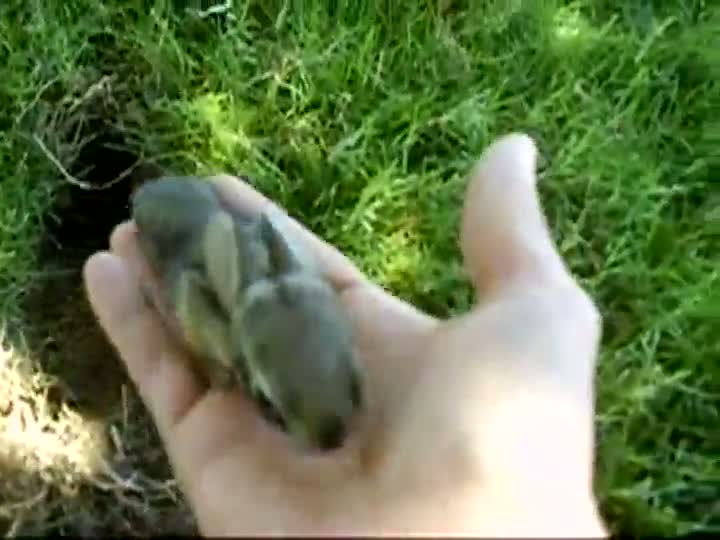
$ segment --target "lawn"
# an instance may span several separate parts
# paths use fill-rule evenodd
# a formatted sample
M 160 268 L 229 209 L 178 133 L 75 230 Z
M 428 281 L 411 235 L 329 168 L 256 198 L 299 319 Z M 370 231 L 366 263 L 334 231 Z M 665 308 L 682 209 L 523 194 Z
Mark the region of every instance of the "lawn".
M 541 195 L 562 255 L 600 305 L 606 323 L 598 372 L 597 487 L 603 514 L 614 531 L 640 535 L 720 531 L 720 212 L 720 4 L 698 0 L 475 1 L 369 2 L 236 1 L 233 7 L 211 15 L 173 3 L 73 1 L 59 2 L 4 0 L 0 3 L 0 302 L 0 526 L 7 535 L 39 533 L 132 534 L 194 530 L 147 416 L 87 308 L 79 273 L 85 257 L 105 245 L 112 226 L 126 217 L 130 185 L 153 171 L 244 174 L 313 230 L 345 251 L 368 274 L 396 294 L 443 318 L 467 309 L 472 297 L 460 270 L 456 233 L 466 172 L 491 140 L 507 131 L 522 130 L 536 137 L 543 158 Z

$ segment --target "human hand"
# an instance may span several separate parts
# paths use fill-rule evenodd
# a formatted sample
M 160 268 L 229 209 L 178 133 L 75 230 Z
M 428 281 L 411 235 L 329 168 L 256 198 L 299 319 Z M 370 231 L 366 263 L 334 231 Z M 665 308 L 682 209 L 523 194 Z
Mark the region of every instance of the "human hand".
M 241 391 L 208 391 L 189 370 L 185 353 L 140 292 L 139 283 L 153 279 L 139 252 L 132 223 L 120 224 L 111 237 L 111 251 L 94 254 L 86 263 L 84 274 L 91 303 L 155 421 L 177 477 L 205 535 L 300 534 L 470 534 L 476 536 L 606 537 L 592 491 L 594 375 L 601 323 L 597 309 L 568 272 L 552 242 L 535 189 L 536 148 L 528 137 L 516 134 L 503 137 L 488 148 L 470 176 L 459 239 L 468 274 L 478 294 L 478 303 L 469 313 L 444 321 L 429 317 L 370 283 L 342 254 L 293 221 L 292 225 L 316 256 L 340 295 L 353 323 L 359 356 L 367 375 L 368 409 L 344 448 L 322 455 L 300 454 L 285 435 L 263 420 Z M 214 180 L 222 198 L 241 212 L 256 212 L 271 202 L 237 179 L 223 176 Z

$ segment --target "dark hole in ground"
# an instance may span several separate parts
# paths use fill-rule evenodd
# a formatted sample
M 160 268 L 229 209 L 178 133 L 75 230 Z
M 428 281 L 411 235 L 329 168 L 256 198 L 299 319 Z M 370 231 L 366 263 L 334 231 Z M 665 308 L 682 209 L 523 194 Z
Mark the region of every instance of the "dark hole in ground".
M 87 124 L 83 130 L 95 136 L 66 167 L 69 173 L 85 184 L 98 189 L 85 189 L 69 183 L 61 189 L 44 225 L 46 236 L 39 253 L 40 276 L 28 292 L 25 307 L 28 344 L 43 370 L 56 382 L 50 396 L 51 402 L 68 404 L 85 417 L 99 421 L 105 426 L 105 436 L 111 441 L 107 464 L 114 470 L 115 479 L 106 479 L 105 489 L 89 483 L 71 498 L 51 490 L 43 505 L 46 517 L 35 516 L 24 525 L 20 534 L 144 535 L 153 534 L 195 534 L 196 528 L 191 514 L 175 488 L 167 486 L 172 477 L 165 453 L 152 423 L 135 392 L 117 355 L 97 323 L 86 296 L 82 276 L 84 262 L 95 251 L 107 248 L 112 228 L 129 217 L 129 198 L 135 185 L 162 174 L 162 169 L 150 163 L 138 163 L 137 155 L 118 132 L 108 127 L 104 120 Z M 128 490 L 117 478 L 132 482 L 136 487 Z M 101 188 L 122 175 L 127 175 L 107 188 Z
M 109 131 L 101 134 L 82 149 L 68 172 L 83 182 L 99 189 L 86 189 L 69 183 L 59 194 L 46 222 L 46 238 L 40 249 L 40 263 L 43 275 L 28 296 L 26 309 L 31 327 L 43 344 L 38 348 L 43 368 L 63 381 L 62 400 L 72 403 L 85 413 L 106 416 L 119 402 L 122 385 L 127 383 L 126 375 L 112 348 L 97 324 L 86 297 L 82 277 L 82 265 L 92 253 L 107 248 L 110 234 L 116 225 L 129 217 L 128 200 L 134 183 L 143 179 L 137 175 L 156 176 L 162 172 L 145 166 L 106 188 L 100 188 L 133 168 L 138 158 L 123 146 L 123 140 Z

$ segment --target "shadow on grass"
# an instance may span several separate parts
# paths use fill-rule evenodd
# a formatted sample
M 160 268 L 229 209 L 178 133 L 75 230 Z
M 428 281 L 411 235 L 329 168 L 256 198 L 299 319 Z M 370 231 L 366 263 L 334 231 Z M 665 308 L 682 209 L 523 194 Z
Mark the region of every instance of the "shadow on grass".
M 79 408 L 70 406 L 51 391 L 57 379 L 38 369 L 36 360 L 29 350 L 5 346 L 0 351 L 0 474 L 3 483 L 0 492 L 0 530 L 4 536 L 105 535 L 196 534 L 195 526 L 170 471 L 158 437 L 138 398 L 126 386 L 121 392 L 122 398 L 116 410 L 103 416 L 84 414 Z
M 44 221 L 44 238 L 37 252 L 39 272 L 27 294 L 23 309 L 26 315 L 25 337 L 44 370 L 53 377 L 62 380 L 62 399 L 89 414 L 103 416 L 109 414 L 119 403 L 121 386 L 127 383 L 126 375 L 113 349 L 98 326 L 86 296 L 82 279 L 82 268 L 88 257 L 99 250 L 107 249 L 110 235 L 116 225 L 129 218 L 129 199 L 135 184 L 162 174 L 160 167 L 144 164 L 115 124 L 120 113 L 123 87 L 116 91 L 111 78 L 103 77 L 84 92 L 84 99 L 67 101 L 39 120 L 41 136 L 51 143 L 44 143 L 38 135 L 35 141 L 42 152 L 38 157 L 50 161 L 64 180 Z M 54 156 L 50 148 L 64 150 L 60 157 Z
M 91 537 L 101 535 L 113 536 L 194 535 L 197 531 L 191 514 L 178 497 L 178 488 L 173 480 L 157 480 L 147 474 L 127 457 L 116 456 L 110 461 L 101 454 L 108 449 L 102 442 L 101 424 L 90 423 L 95 429 L 84 432 L 85 426 L 64 424 L 65 431 L 55 430 L 45 431 L 42 446 L 34 447 L 31 442 L 12 441 L 4 434 L 0 454 L 0 473 L 3 479 L 3 488 L 0 492 L 0 531 L 4 537 L 65 535 Z M 137 442 L 138 433 L 122 433 Z M 69 452 L 67 447 L 72 447 L 78 452 Z M 136 430 L 148 426 L 134 426 Z
M 47 534 L 117 535 L 192 534 L 196 532 L 192 517 L 176 486 L 158 436 L 117 355 L 97 323 L 86 296 L 82 276 L 83 264 L 92 253 L 107 248 L 112 228 L 129 217 L 128 201 L 135 185 L 162 174 L 161 167 L 143 161 L 113 123 L 118 121 L 119 95 L 109 99 L 92 99 L 67 111 L 54 110 L 40 130 L 48 143 L 38 142 L 39 159 L 48 158 L 67 181 L 58 192 L 44 225 L 45 237 L 38 252 L 38 267 L 42 269 L 25 295 L 22 349 L 32 358 L 30 372 L 44 383 L 17 387 L 14 395 L 7 392 L 8 411 L 0 411 L 0 471 L 5 487 L 0 493 L 0 524 L 6 535 Z M 86 448 L 74 448 L 83 437 L 79 425 L 94 425 L 94 466 L 74 473 L 71 460 L 86 453 Z M 27 409 L 14 424 L 10 420 L 20 406 Z M 54 156 L 51 149 L 71 149 L 60 157 Z M 11 371 L 3 370 L 4 382 Z M 110 86 L 98 93 L 114 91 Z

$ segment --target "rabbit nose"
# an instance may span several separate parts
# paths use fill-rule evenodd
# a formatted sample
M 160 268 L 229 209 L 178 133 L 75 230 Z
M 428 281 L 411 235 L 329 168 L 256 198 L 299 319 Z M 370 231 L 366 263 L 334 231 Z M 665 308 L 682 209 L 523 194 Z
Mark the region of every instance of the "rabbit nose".
M 321 449 L 328 451 L 337 449 L 342 446 L 348 434 L 348 431 L 344 421 L 339 417 L 336 416 L 329 419 L 323 423 L 318 434 L 318 443 Z

